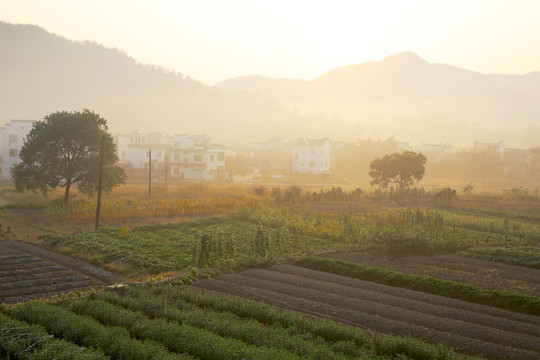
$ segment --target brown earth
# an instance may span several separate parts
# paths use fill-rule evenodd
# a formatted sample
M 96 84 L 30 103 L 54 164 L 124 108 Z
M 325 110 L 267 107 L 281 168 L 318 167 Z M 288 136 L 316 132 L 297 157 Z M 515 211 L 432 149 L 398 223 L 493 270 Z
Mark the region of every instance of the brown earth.
M 510 265 L 501 263 L 474 259 L 451 254 L 440 254 L 429 256 L 415 256 L 392 257 L 380 252 L 370 251 L 337 251 L 323 254 L 319 256 L 349 261 L 366 265 L 380 267 L 405 273 L 436 277 L 442 279 L 472 284 L 484 289 L 496 289 L 517 292 L 534 296 L 540 296 L 540 269 L 536 269 Z
M 223 292 L 265 302 L 272 305 L 305 313 L 313 316 L 330 318 L 346 324 L 360 327 L 368 331 L 417 337 L 434 344 L 441 342 L 463 353 L 483 355 L 493 359 L 540 359 L 540 318 L 521 314 L 491 307 L 419 292 L 288 265 L 279 265 L 266 269 L 252 269 L 236 274 L 228 274 L 197 282 L 193 286 L 200 289 Z
M 0 241 L 0 303 L 15 303 L 35 299 L 46 298 L 67 293 L 100 288 L 120 280 L 119 276 L 86 263 L 30 244 L 15 240 L 4 239 Z

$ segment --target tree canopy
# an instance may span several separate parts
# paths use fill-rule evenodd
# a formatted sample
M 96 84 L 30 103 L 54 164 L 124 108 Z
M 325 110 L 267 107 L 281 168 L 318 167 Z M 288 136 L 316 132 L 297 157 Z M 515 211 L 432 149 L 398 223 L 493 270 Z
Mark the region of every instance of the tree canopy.
M 89 110 L 85 109 L 81 112 L 70 112 L 62 111 L 49 114 L 41 121 L 35 122 L 24 143 L 19 155 L 22 161 L 14 166 L 13 171 L 15 186 L 18 191 L 31 190 L 40 190 L 45 196 L 50 190 L 60 187 L 65 187 L 64 204 L 68 203 L 71 186 L 76 184 L 77 188 L 83 193 L 92 196 L 98 185 L 102 138 L 104 141 L 102 189 L 108 191 L 120 184 L 125 183 L 126 176 L 122 168 L 117 165 L 118 159 L 112 136 L 108 131 L 107 120 Z
M 408 151 L 403 153 L 395 153 L 387 155 L 381 158 L 377 158 L 370 163 L 370 169 L 369 174 L 372 178 L 370 185 L 379 185 L 386 189 L 390 183 L 394 183 L 403 188 L 413 185 L 415 180 L 420 182 L 425 172 L 426 157 L 418 153 Z

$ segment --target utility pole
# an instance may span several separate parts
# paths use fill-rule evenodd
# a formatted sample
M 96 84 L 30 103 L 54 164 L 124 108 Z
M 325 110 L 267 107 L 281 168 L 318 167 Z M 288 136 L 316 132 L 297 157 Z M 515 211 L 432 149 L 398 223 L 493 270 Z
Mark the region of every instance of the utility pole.
M 168 157 L 166 153 L 165 154 L 165 187 L 167 187 L 168 177 Z
M 100 215 L 101 199 L 102 178 L 103 172 L 104 150 L 105 135 L 103 135 L 102 138 L 101 148 L 100 161 L 99 174 L 98 187 L 97 204 L 96 211 L 95 226 L 95 230 L 98 230 L 99 226 Z
M 150 148 L 148 153 L 149 159 L 149 187 L 148 194 L 149 200 L 151 197 L 151 188 L 152 178 L 151 180 L 152 175 L 152 171 L 151 154 L 151 150 Z

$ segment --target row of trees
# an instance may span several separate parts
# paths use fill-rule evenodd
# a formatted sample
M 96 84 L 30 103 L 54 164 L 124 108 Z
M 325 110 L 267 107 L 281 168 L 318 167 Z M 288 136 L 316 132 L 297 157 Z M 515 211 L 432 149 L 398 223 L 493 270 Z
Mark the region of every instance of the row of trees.
M 92 197 L 98 186 L 102 151 L 103 146 L 102 179 L 102 190 L 109 191 L 121 184 L 125 184 L 126 178 L 124 170 L 119 166 L 115 147 L 105 119 L 86 108 L 81 112 L 55 112 L 45 117 L 43 121 L 35 122 L 19 154 L 21 161 L 13 167 L 15 186 L 18 191 L 39 190 L 45 195 L 51 190 L 57 188 L 64 188 L 64 204 L 69 202 L 70 189 L 76 185 L 79 191 Z M 373 160 L 370 164 L 369 174 L 372 178 L 371 184 L 387 188 L 392 182 L 402 188 L 409 187 L 416 181 L 420 181 L 424 175 L 426 158 L 421 154 L 406 152 L 402 154 L 395 153 Z

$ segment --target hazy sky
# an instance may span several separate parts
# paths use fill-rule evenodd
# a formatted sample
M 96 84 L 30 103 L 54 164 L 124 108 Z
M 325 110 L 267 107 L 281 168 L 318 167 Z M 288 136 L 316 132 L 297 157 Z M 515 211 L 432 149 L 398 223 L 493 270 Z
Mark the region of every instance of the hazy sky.
M 192 0 L 0 0 L 0 20 L 12 23 L 25 23 L 38 25 L 53 33 L 75 40 L 91 40 L 103 45 L 120 49 L 140 62 L 163 66 L 210 85 L 222 80 L 241 75 L 260 74 L 272 77 L 291 77 L 309 80 L 339 66 L 377 60 L 398 52 L 410 50 L 430 62 L 439 62 L 484 73 L 509 73 L 520 74 L 540 70 L 540 0 L 418 0 L 324 1 Z

